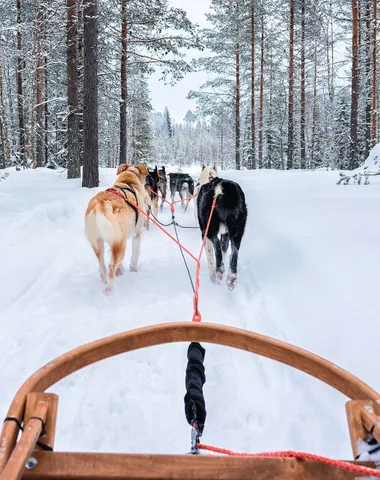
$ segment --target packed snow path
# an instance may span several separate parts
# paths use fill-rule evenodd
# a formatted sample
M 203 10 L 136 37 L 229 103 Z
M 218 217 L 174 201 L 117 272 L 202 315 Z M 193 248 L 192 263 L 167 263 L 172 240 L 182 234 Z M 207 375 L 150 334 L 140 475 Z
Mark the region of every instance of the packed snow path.
M 336 186 L 337 172 L 261 172 L 223 172 L 223 176 L 239 181 L 246 194 L 249 215 L 239 259 L 238 286 L 230 293 L 224 283 L 215 286 L 209 282 L 204 258 L 201 275 L 200 308 L 204 321 L 230 325 L 254 331 L 295 344 L 321 355 L 355 374 L 380 391 L 380 377 L 376 362 L 378 322 L 378 277 L 380 269 L 380 185 L 373 182 L 368 186 Z M 113 294 L 103 295 L 96 259 L 83 234 L 83 219 L 88 200 L 99 190 L 112 185 L 116 170 L 101 170 L 101 187 L 96 190 L 81 189 L 79 180 L 69 181 L 57 172 L 39 169 L 11 173 L 7 180 L 0 182 L 0 322 L 2 345 L 0 357 L 0 414 L 4 417 L 14 393 L 32 373 L 49 361 L 73 348 L 102 337 L 143 326 L 167 322 L 190 321 L 192 317 L 192 292 L 178 247 L 154 226 L 144 232 L 138 273 L 126 272 L 124 276 L 116 279 Z M 206 344 L 206 384 L 204 390 L 208 414 L 202 441 L 237 451 L 257 452 L 284 449 L 302 450 L 335 457 L 352 458 L 344 407 L 345 397 L 314 379 L 275 362 L 228 348 Z M 59 395 L 59 406 L 56 450 L 122 452 L 185 453 L 190 448 L 190 430 L 185 420 L 183 404 L 187 343 L 155 347 L 122 355 L 87 368 L 58 383 L 50 390 Z M 180 230 L 181 241 L 194 253 L 199 251 L 201 240 L 199 230 Z M 177 220 L 183 225 L 194 225 L 192 205 L 186 213 L 177 208 Z M 160 220 L 170 221 L 170 210 L 166 205 Z M 128 243 L 125 265 L 129 263 L 130 247 Z

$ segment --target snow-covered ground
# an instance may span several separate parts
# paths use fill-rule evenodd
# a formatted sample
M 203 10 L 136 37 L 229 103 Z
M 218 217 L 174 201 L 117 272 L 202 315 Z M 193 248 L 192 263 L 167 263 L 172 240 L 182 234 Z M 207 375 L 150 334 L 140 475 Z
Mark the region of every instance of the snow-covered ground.
M 380 377 L 377 365 L 380 255 L 380 181 L 375 176 L 368 186 L 336 186 L 337 172 L 306 172 L 223 172 L 223 176 L 238 181 L 246 192 L 249 216 L 241 250 L 238 287 L 231 293 L 224 284 L 217 286 L 208 281 L 204 258 L 201 276 L 200 309 L 205 321 L 232 325 L 274 337 L 313 351 L 355 374 L 374 388 L 380 391 Z M 114 292 L 106 297 L 102 292 L 96 259 L 83 234 L 83 219 L 87 203 L 97 190 L 81 189 L 79 180 L 69 180 L 55 171 L 41 169 L 16 172 L 0 183 L 0 328 L 2 344 L 0 356 L 0 415 L 5 416 L 12 397 L 23 382 L 38 368 L 64 352 L 98 338 L 142 326 L 173 321 L 192 321 L 192 293 L 178 248 L 154 226 L 143 237 L 139 271 L 116 279 Z M 352 458 L 344 407 L 345 397 L 311 377 L 269 360 L 223 347 L 206 344 L 206 382 L 204 390 L 208 414 L 202 442 L 239 451 L 256 452 L 283 449 L 294 449 L 343 458 Z M 56 450 L 123 452 L 183 453 L 189 450 L 190 430 L 185 420 L 183 404 L 187 343 L 155 347 L 115 357 L 85 369 L 60 382 L 51 389 L 60 398 Z M 194 252 L 199 251 L 201 241 L 199 230 L 180 230 L 181 241 Z M 116 171 L 102 169 L 100 190 L 113 184 Z M 178 208 L 178 219 L 183 225 L 194 225 L 192 210 L 184 213 Z M 170 221 L 169 208 L 165 207 L 161 220 Z M 127 264 L 131 253 L 128 245 Z

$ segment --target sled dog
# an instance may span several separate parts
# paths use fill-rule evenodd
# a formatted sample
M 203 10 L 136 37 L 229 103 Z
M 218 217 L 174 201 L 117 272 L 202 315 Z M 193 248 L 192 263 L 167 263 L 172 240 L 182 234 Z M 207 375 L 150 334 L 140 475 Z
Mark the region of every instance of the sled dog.
M 247 216 L 247 209 L 244 192 L 236 182 L 219 178 L 216 166 L 208 167 L 203 165 L 199 183 L 199 190 L 197 198 L 197 216 L 203 239 L 210 214 L 214 195 L 217 195 L 216 205 L 212 215 L 205 245 L 209 273 L 211 280 L 215 282 L 223 278 L 225 270 L 224 266 L 228 247 L 231 242 L 231 251 L 229 261 L 229 270 L 227 276 L 227 284 L 230 291 L 236 286 L 237 278 L 238 255 L 246 224 Z
M 113 287 L 114 277 L 122 275 L 125 270 L 123 263 L 126 247 L 126 240 L 132 237 L 132 253 L 129 267 L 130 271 L 137 271 L 142 229 L 145 217 L 136 207 L 137 206 L 145 211 L 147 199 L 146 198 L 145 183 L 148 172 L 144 165 L 135 165 L 121 164 L 117 171 L 117 178 L 112 187 L 95 195 L 89 202 L 85 215 L 85 234 L 90 243 L 99 262 L 99 271 L 102 282 L 106 284 L 105 292 L 110 293 Z M 110 246 L 111 254 L 111 259 L 107 270 L 104 260 L 104 246 L 105 242 Z

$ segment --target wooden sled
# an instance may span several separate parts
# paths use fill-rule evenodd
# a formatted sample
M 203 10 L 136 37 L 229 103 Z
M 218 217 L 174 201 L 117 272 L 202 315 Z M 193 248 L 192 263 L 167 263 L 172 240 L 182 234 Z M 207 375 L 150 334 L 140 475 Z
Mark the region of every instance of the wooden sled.
M 222 345 L 254 353 L 284 363 L 315 377 L 336 389 L 351 399 L 346 405 L 346 409 L 354 457 L 358 454 L 358 439 L 367 439 L 370 431 L 376 440 L 380 442 L 379 404 L 380 395 L 356 377 L 324 359 L 309 352 L 274 339 L 240 329 L 207 323 L 169 323 L 125 332 L 90 343 L 64 354 L 38 371 L 27 380 L 14 397 L 1 433 L 0 442 L 0 480 L 29 479 L 39 480 L 58 479 L 93 479 L 102 480 L 115 479 L 152 480 L 174 479 L 178 480 L 191 479 L 205 480 L 220 479 L 236 480 L 311 479 L 342 479 L 369 478 L 362 474 L 346 471 L 334 466 L 311 460 L 291 458 L 257 458 L 191 455 L 156 455 L 76 453 L 45 451 L 37 445 L 37 440 L 53 448 L 54 444 L 58 399 L 57 395 L 42 393 L 63 378 L 80 369 L 99 361 L 122 353 L 156 345 L 175 342 L 202 342 Z M 375 462 L 359 462 L 367 467 L 376 468 Z M 25 427 L 17 443 L 20 423 Z

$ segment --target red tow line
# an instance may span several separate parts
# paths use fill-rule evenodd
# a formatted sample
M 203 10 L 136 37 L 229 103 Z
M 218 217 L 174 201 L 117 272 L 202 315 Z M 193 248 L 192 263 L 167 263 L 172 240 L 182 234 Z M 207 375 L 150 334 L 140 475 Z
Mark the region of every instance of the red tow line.
M 334 466 L 345 470 L 379 478 L 380 478 L 380 471 L 375 469 L 363 466 L 348 462 L 333 459 L 308 453 L 291 451 L 282 451 L 258 453 L 237 453 L 230 450 L 224 449 L 203 444 L 197 444 L 197 446 L 200 450 L 204 450 L 230 456 L 261 458 L 292 458 L 310 460 Z
M 135 206 L 140 212 L 152 222 L 170 238 L 192 258 L 196 262 L 195 285 L 193 299 L 194 310 L 192 320 L 194 322 L 199 322 L 203 319 L 198 308 L 199 298 L 201 258 L 206 240 L 213 212 L 215 208 L 217 197 L 217 195 L 214 195 L 209 217 L 205 231 L 205 234 L 203 239 L 198 257 L 193 254 L 179 242 L 166 230 L 153 219 L 148 216 L 146 212 L 141 209 L 138 205 L 130 201 L 128 202 Z M 149 190 L 170 205 L 171 213 L 174 214 L 175 210 L 174 204 L 181 203 L 196 197 L 197 194 L 182 200 L 178 200 L 174 202 L 170 202 L 156 193 L 149 187 Z

